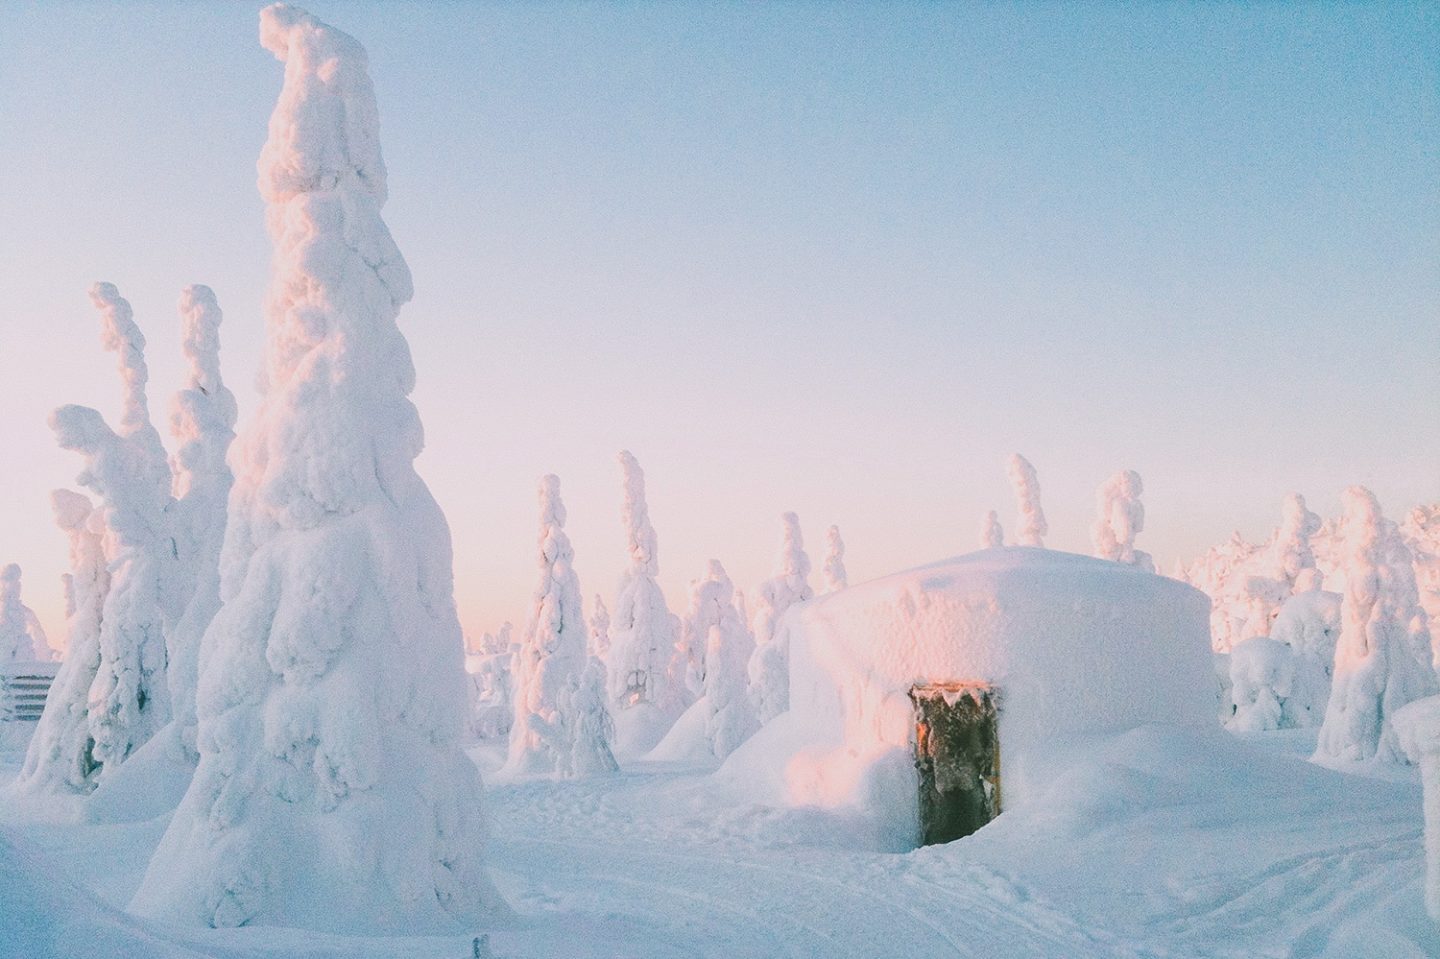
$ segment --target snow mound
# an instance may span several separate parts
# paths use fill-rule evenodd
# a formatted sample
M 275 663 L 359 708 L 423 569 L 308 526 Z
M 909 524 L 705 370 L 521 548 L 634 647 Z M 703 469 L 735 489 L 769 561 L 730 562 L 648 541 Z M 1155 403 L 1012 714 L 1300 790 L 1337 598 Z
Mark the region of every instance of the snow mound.
M 642 758 L 646 761 L 685 763 L 714 763 L 714 757 L 707 734 L 707 726 L 711 710 L 706 697 L 702 696 L 686 710 L 654 748 Z
M 1078 735 L 1121 731 L 1156 722 L 1206 729 L 1214 726 L 1208 641 L 1209 599 L 1191 587 L 1130 565 L 1026 546 L 985 550 L 859 585 L 803 605 L 786 623 L 791 636 L 790 712 L 783 731 L 755 738 L 727 761 L 726 777 L 754 782 L 759 801 L 827 807 L 857 805 L 880 818 L 896 815 L 890 804 L 914 805 L 916 790 L 911 752 L 914 721 L 909 692 L 916 683 L 966 681 L 987 683 L 999 689 L 1002 772 L 1007 807 L 1025 802 L 1044 779 L 1030 761 L 1031 750 Z

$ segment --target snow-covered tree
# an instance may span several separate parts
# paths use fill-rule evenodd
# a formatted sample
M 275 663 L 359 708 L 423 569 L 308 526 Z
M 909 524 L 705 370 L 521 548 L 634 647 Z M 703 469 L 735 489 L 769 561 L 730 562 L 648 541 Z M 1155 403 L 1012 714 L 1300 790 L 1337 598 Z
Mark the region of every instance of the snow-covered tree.
M 1249 576 L 1260 574 L 1265 567 L 1268 554 L 1265 548 L 1249 542 L 1236 530 L 1226 543 L 1213 546 L 1186 568 L 1186 581 L 1212 598 L 1211 625 L 1212 649 L 1218 654 L 1227 654 L 1242 637 L 1249 607 L 1247 588 Z
M 708 664 L 707 650 L 711 628 L 727 616 L 734 616 L 739 623 L 738 615 L 733 606 L 734 588 L 719 561 L 711 559 L 704 578 L 692 580 L 688 607 L 681 619 L 681 645 L 685 650 L 697 650 L 697 662 L 693 663 L 687 680 L 697 698 L 705 693 Z
M 473 669 L 467 669 L 471 682 L 470 731 L 479 740 L 490 740 L 508 737 L 513 724 L 514 712 L 513 698 L 512 651 L 507 648 L 499 651 L 493 642 L 494 637 L 486 634 L 487 643 L 472 658 L 478 660 Z
M 1155 567 L 1148 553 L 1134 549 L 1135 538 L 1144 528 L 1144 508 L 1140 498 L 1143 492 L 1143 484 L 1138 473 L 1132 470 L 1125 470 L 1115 474 L 1097 489 L 1097 518 L 1092 528 L 1092 540 L 1096 557 L 1141 567 L 1153 572 Z
M 1284 644 L 1266 637 L 1256 637 L 1235 645 L 1230 658 L 1232 689 L 1235 711 L 1228 725 L 1233 729 L 1243 732 L 1257 732 L 1275 730 L 1294 725 L 1287 721 L 1286 702 L 1291 695 L 1295 664 L 1291 649 Z
M 513 624 L 505 622 L 496 634 L 486 632 L 466 657 L 466 667 L 470 680 L 470 731 L 478 740 L 508 739 L 514 718 L 513 679 L 519 645 L 512 641 Z
M 697 700 L 706 690 L 706 645 L 708 641 L 708 630 L 694 619 L 694 600 L 698 587 L 703 580 L 693 579 L 690 583 L 691 608 L 680 615 L 680 638 L 674 645 L 684 662 L 684 671 L 679 678 L 685 685 L 685 695 L 692 700 Z
M 643 471 L 630 451 L 623 451 L 617 456 L 622 469 L 624 496 L 621 516 L 626 531 L 629 566 L 622 578 L 612 625 L 609 665 L 610 698 L 624 708 L 641 703 L 651 703 L 673 717 L 678 716 L 691 701 L 683 680 L 688 662 L 678 647 L 679 619 L 670 611 L 656 579 L 659 570 L 656 534 L 648 515 Z
M 753 620 L 753 632 L 757 646 L 748 665 L 751 693 L 760 722 L 766 723 L 789 708 L 789 640 L 781 625 L 782 617 L 793 605 L 812 599 L 813 593 L 808 581 L 811 565 L 803 546 L 803 539 L 796 513 L 788 512 L 782 515 L 782 538 L 776 574 L 761 584 Z
M 82 454 L 86 464 L 77 481 L 99 496 L 110 541 L 110 582 L 101 619 L 99 668 L 89 695 L 88 715 L 94 758 L 105 777 L 169 721 L 171 705 L 167 680 L 166 617 L 173 604 L 176 547 L 167 514 L 172 502 L 168 458 L 149 417 L 146 390 L 148 373 L 144 357 L 145 338 L 133 320 L 132 309 L 112 284 L 96 283 L 90 297 L 102 315 L 102 342 L 117 354 L 124 390 L 120 432 L 113 431 L 95 409 L 68 405 L 53 412 L 50 423 L 62 447 Z
M 1422 642 L 1417 634 L 1425 631 L 1424 614 L 1419 608 L 1409 554 L 1393 524 L 1386 522 L 1374 493 L 1362 486 L 1352 486 L 1345 491 L 1343 529 L 1345 556 L 1341 631 L 1337 647 L 1331 695 L 1319 738 L 1317 756 L 1341 760 L 1399 762 L 1404 758 L 1391 723 L 1394 713 L 1409 702 L 1440 692 L 1429 656 L 1427 631 Z
M 589 647 L 591 655 L 600 659 L 603 663 L 608 656 L 611 647 L 610 630 L 610 615 L 601 595 L 597 593 L 594 598 L 591 615 L 589 619 Z
M 980 530 L 980 542 L 982 550 L 1004 546 L 1004 534 L 996 511 L 990 510 L 982 518 Z
M 706 736 L 714 756 L 723 759 L 755 732 L 759 725 L 748 691 L 747 666 L 756 645 L 734 604 L 735 593 L 732 582 L 719 561 L 711 559 L 706 577 L 693 583 L 689 610 L 685 619 L 685 627 L 692 635 L 704 635 L 705 663 L 703 685 L 706 713 Z
M 85 495 L 65 489 L 52 491 L 51 500 L 56 523 L 69 538 L 69 560 L 65 655 L 47 697 L 45 708 L 30 743 L 18 782 L 22 789 L 38 792 L 88 792 L 93 789 L 99 765 L 94 756 L 87 709 L 89 693 L 101 663 L 100 640 L 103 606 L 111 582 L 104 545 L 105 533 L 102 514 Z
M 1270 636 L 1274 617 L 1289 595 L 1290 587 L 1285 580 L 1259 576 L 1248 576 L 1245 581 L 1244 594 L 1246 598 L 1244 625 L 1240 634 L 1241 640 Z
M 581 687 L 589 666 L 588 639 L 578 578 L 573 568 L 574 552 L 564 528 L 566 516 L 557 477 L 549 474 L 541 479 L 539 490 L 540 517 L 538 562 L 539 576 L 528 624 L 517 658 L 514 699 L 515 710 L 506 768 L 510 774 L 576 776 L 583 770 L 616 769 L 607 741 L 604 699 Z M 591 721 L 573 710 L 584 707 L 601 712 Z
M 387 192 L 376 105 L 365 53 L 356 40 L 295 8 L 278 3 L 261 12 L 261 43 L 285 64 L 285 80 L 259 163 L 259 184 L 275 249 L 266 312 L 267 339 L 261 405 L 231 456 L 236 471 L 222 556 L 222 607 L 204 635 L 197 702 L 199 765 L 130 906 L 140 916 L 215 926 L 275 924 L 346 932 L 471 928 L 498 901 L 483 866 L 483 804 L 478 776 L 460 746 L 466 708 L 462 636 L 454 605 L 450 536 L 444 516 L 413 466 L 424 435 L 413 403 L 414 367 L 396 315 L 412 294 L 411 275 L 380 214 Z
M 183 610 L 167 636 L 169 655 L 168 678 L 179 742 L 192 761 L 198 757 L 195 744 L 195 700 L 201 640 L 207 626 L 220 607 L 220 560 L 228 498 L 234 479 L 225 459 L 234 434 L 237 411 L 234 396 L 223 383 L 219 361 L 221 311 L 211 288 L 197 285 L 183 291 L 180 302 L 183 350 L 189 364 L 188 384 L 173 399 L 170 424 L 179 446 L 172 460 L 175 502 L 171 509 L 171 523 L 183 563 L 176 577 L 176 600 Z
M 9 564 L 0 571 L 0 661 L 17 661 L 50 660 L 52 655 L 48 640 L 37 616 L 21 599 L 21 568 L 15 564 Z
M 1418 505 L 1410 510 L 1400 527 L 1401 535 L 1412 554 L 1421 606 L 1425 611 L 1429 620 L 1432 648 L 1440 651 L 1440 503 Z
M 1323 576 L 1317 568 L 1301 570 L 1295 582 L 1295 591 L 1280 608 L 1271 629 L 1271 638 L 1290 647 L 1295 665 L 1290 697 L 1285 705 L 1294 726 L 1308 728 L 1320 727 L 1326 711 L 1331 689 L 1331 679 L 1340 629 L 1342 599 L 1340 595 L 1322 590 Z
M 1320 530 L 1321 524 L 1320 517 L 1308 509 L 1304 497 L 1298 493 L 1291 493 L 1285 498 L 1282 509 L 1282 520 L 1271 547 L 1272 577 L 1286 585 L 1287 593 L 1293 591 L 1294 583 L 1303 570 L 1315 568 L 1316 562 L 1310 542 L 1312 536 Z
M 838 526 L 832 525 L 827 530 L 826 542 L 827 550 L 823 566 L 826 593 L 830 593 L 846 588 L 848 584 L 848 574 L 844 563 L 845 547 Z
M 584 777 L 614 773 L 618 767 L 609 744 L 613 738 L 614 726 L 606 701 L 606 671 L 603 663 L 595 657 L 587 657 L 584 668 L 577 683 L 567 687 L 561 701 L 561 712 L 568 717 L 573 717 L 574 725 L 570 739 L 571 752 L 566 774 L 575 777 Z
M 1015 453 L 1008 459 L 1007 470 L 1015 491 L 1018 515 L 1016 531 L 1016 544 L 1024 546 L 1043 547 L 1043 538 L 1048 532 L 1048 526 L 1040 502 L 1040 488 L 1036 471 L 1032 464 L 1021 454 Z

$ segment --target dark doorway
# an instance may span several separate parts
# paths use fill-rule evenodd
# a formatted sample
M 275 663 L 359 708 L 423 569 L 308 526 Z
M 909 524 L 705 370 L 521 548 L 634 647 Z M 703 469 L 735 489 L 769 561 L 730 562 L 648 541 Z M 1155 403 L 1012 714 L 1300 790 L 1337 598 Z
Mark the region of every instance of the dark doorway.
M 984 683 L 954 682 L 916 685 L 909 691 L 915 713 L 915 761 L 919 776 L 920 843 L 925 845 L 949 842 L 975 832 L 999 814 L 1001 797 L 996 690 Z

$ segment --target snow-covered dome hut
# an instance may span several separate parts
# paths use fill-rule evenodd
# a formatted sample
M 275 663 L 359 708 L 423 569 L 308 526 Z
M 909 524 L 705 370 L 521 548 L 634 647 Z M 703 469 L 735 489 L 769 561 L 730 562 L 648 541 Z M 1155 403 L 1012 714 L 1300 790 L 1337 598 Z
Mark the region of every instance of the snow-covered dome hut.
M 1215 724 L 1208 627 L 1209 599 L 1188 585 L 1126 565 L 1032 546 L 988 549 L 851 587 L 794 608 L 783 623 L 790 645 L 790 708 L 732 756 L 720 775 L 785 804 L 856 808 L 886 825 L 886 834 L 930 837 L 924 792 L 957 788 L 939 738 L 961 743 L 959 761 L 984 788 L 970 797 L 995 811 L 1021 802 L 1044 780 L 1042 752 L 1069 739 L 1161 723 L 1207 728 Z

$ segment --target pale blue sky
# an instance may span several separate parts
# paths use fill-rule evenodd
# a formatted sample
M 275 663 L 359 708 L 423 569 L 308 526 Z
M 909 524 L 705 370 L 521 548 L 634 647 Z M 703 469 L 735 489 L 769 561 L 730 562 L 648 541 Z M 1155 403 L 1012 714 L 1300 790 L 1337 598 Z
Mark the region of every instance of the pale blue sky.
M 324 2 L 309 6 L 370 49 L 392 186 L 386 217 L 416 276 L 417 297 L 401 316 L 416 357 L 429 447 L 419 464 L 452 521 L 462 619 L 476 631 L 522 615 L 533 574 L 534 480 L 548 470 L 563 478 L 583 588 L 610 594 L 623 559 L 615 449 L 631 447 L 648 470 L 665 584 L 675 605 L 712 555 L 748 590 L 770 567 L 781 509 L 797 509 L 815 554 L 831 521 L 845 530 L 852 576 L 863 579 L 973 548 L 983 508 L 1015 525 L 1002 457 L 1019 448 L 1038 465 L 1056 548 L 1085 549 L 1094 488 L 1115 468 L 1134 467 L 1146 478 L 1149 526 L 1141 540 L 1166 566 L 1237 529 L 1261 538 L 1292 488 L 1329 514 L 1345 484 L 1370 483 L 1393 514 L 1440 494 L 1440 5 L 374 4 Z M 65 401 L 115 410 L 118 387 L 85 292 L 95 278 L 117 282 L 151 340 L 152 406 L 159 422 L 181 377 L 174 302 L 185 283 L 210 283 L 227 311 L 225 369 L 245 411 L 252 407 L 268 252 L 253 169 L 282 70 L 255 42 L 257 5 L 0 4 L 0 428 L 0 559 L 22 562 L 32 603 L 55 625 L 65 542 L 49 522 L 46 491 L 71 482 L 78 462 L 53 446 L 44 418 Z

